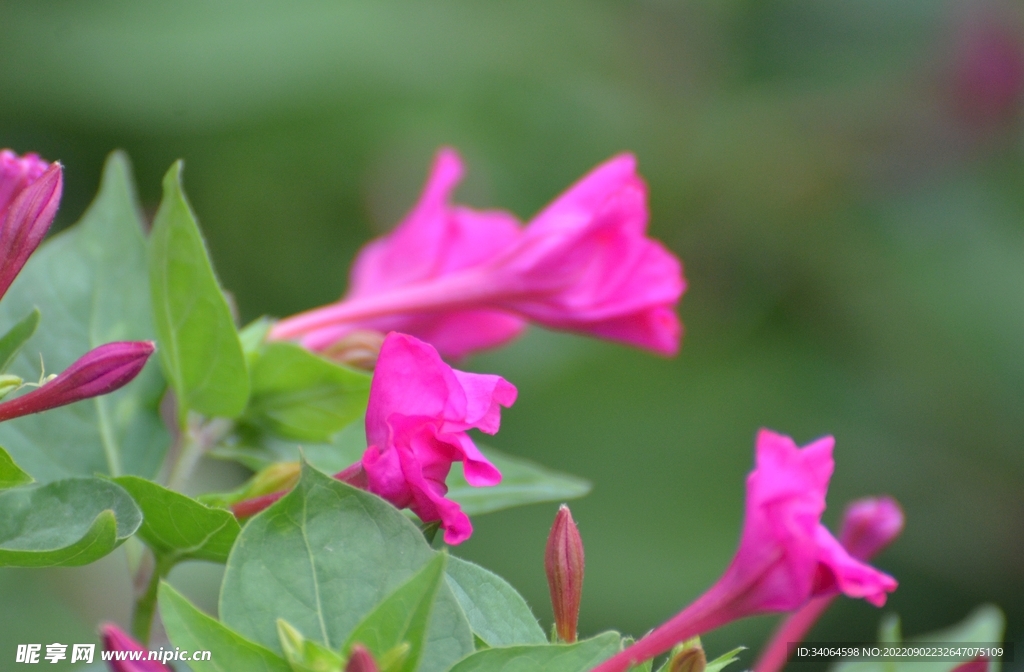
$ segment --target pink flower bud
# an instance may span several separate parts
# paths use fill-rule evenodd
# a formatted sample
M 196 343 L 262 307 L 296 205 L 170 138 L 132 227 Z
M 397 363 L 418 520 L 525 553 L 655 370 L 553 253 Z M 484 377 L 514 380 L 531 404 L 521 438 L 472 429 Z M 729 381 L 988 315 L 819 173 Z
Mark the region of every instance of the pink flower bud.
M 582 539 L 568 507 L 562 504 L 557 513 L 547 541 L 545 552 L 545 568 L 554 614 L 556 628 L 559 638 L 563 641 L 571 643 L 576 641 L 578 619 L 581 601 L 585 562 Z
M 351 654 L 345 668 L 345 672 L 379 672 L 379 667 L 370 652 L 363 646 L 359 644 L 355 644 L 352 648 Z
M 171 668 L 157 661 L 146 660 L 148 653 L 144 648 L 126 633 L 114 625 L 109 623 L 101 626 L 101 633 L 104 649 L 109 652 L 123 652 L 125 655 L 124 659 L 115 659 L 109 661 L 111 672 L 174 672 Z M 141 653 L 140 659 L 130 659 L 133 652 Z
M 846 509 L 840 533 L 840 542 L 850 555 L 861 560 L 867 560 L 873 557 L 900 535 L 904 526 L 904 514 L 897 501 L 889 497 L 861 499 L 850 504 Z
M 522 227 L 513 215 L 498 211 L 476 211 L 448 202 L 463 173 L 462 161 L 453 149 L 440 150 L 420 200 L 397 229 L 365 246 L 353 265 L 349 292 L 341 301 L 282 320 L 271 330 L 271 339 L 296 339 L 311 350 L 324 351 L 356 330 L 401 331 L 431 343 L 445 356 L 457 358 L 474 351 L 498 346 L 520 335 L 529 320 L 548 327 L 602 337 L 670 355 L 677 351 L 682 330 L 674 308 L 686 287 L 679 259 L 647 234 L 647 192 L 632 155 L 619 154 L 590 172 Z
M 36 389 L 12 400 L 0 403 L 0 421 L 40 412 L 81 400 L 113 392 L 131 381 L 142 369 L 155 347 L 152 341 L 136 342 L 113 342 L 98 347 L 85 354 L 55 378 Z
M 30 256 L 39 245 L 52 223 L 58 207 L 62 190 L 62 169 L 59 163 L 49 164 L 32 153 L 20 158 L 8 150 L 2 150 L 0 154 L 0 297 L 5 293 Z
M 897 585 L 896 580 L 851 556 L 819 521 L 825 508 L 825 494 L 834 466 L 832 455 L 834 439 L 826 436 L 801 449 L 788 437 L 761 429 L 756 444 L 756 469 L 748 476 L 746 510 L 740 545 L 731 563 L 717 583 L 684 610 L 627 649 L 594 668 L 593 672 L 624 672 L 632 665 L 669 650 L 674 644 L 747 616 L 798 609 L 814 597 L 843 593 L 881 607 Z

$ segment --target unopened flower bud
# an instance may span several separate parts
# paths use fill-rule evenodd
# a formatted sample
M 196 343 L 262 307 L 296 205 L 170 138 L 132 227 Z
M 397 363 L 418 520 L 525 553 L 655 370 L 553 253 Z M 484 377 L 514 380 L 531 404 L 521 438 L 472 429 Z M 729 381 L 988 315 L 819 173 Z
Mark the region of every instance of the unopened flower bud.
M 386 335 L 377 331 L 367 330 L 356 330 L 349 333 L 323 350 L 324 355 L 337 362 L 368 371 L 372 371 L 375 367 L 384 339 Z
M 581 537 L 567 505 L 562 505 L 557 514 L 548 539 L 545 552 L 545 568 L 552 601 L 557 635 L 563 641 L 571 643 L 576 641 L 578 620 L 584 575 L 584 551 Z
M 55 216 L 62 193 L 62 168 L 59 163 L 48 164 L 34 154 L 18 157 L 8 150 L 2 150 L 0 154 L 0 297 L 5 293 L 30 256 L 42 241 Z
M 10 374 L 0 374 L 0 399 L 21 387 L 24 383 L 23 379 L 18 376 Z
M 695 638 L 675 647 L 665 668 L 665 672 L 704 672 L 707 664 L 706 657 L 699 638 Z
M 352 648 L 351 654 L 345 668 L 345 672 L 379 672 L 379 667 L 370 652 L 363 646 L 359 644 L 355 644 Z
M 850 555 L 862 561 L 873 557 L 898 537 L 904 527 L 904 514 L 897 501 L 888 497 L 874 497 L 853 501 L 845 511 L 840 534 L 840 542 Z
M 138 375 L 155 349 L 154 343 L 149 341 L 136 342 L 113 342 L 95 348 L 70 365 L 67 369 L 34 391 L 0 404 L 0 421 L 40 412 L 82 400 L 110 393 L 125 385 Z

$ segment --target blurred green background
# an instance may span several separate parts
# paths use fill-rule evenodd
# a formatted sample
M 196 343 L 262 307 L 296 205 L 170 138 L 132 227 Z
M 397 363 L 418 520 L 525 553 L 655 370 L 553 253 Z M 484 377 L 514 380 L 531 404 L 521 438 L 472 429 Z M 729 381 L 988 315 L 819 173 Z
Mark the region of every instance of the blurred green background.
M 161 174 L 178 156 L 186 160 L 185 181 L 223 283 L 235 294 L 243 318 L 288 314 L 333 300 L 343 292 L 350 260 L 362 242 L 392 226 L 414 201 L 435 148 L 448 143 L 463 152 L 470 169 L 459 199 L 473 205 L 506 208 L 526 218 L 598 162 L 623 149 L 635 152 L 651 189 L 651 231 L 683 258 L 690 287 L 680 307 L 687 334 L 679 358 L 666 360 L 614 345 L 534 329 L 513 347 L 473 358 L 469 367 L 505 375 L 521 390 L 493 445 L 593 480 L 594 493 L 572 505 L 588 550 L 582 628 L 586 633 L 613 627 L 639 635 L 679 609 L 718 577 L 736 546 L 755 431 L 765 425 L 805 442 L 828 432 L 837 436 L 836 466 L 826 519 L 834 527 L 847 500 L 889 492 L 906 506 L 907 532 L 877 563 L 902 582 L 884 610 L 900 612 L 907 635 L 957 622 L 976 604 L 992 600 L 1007 610 L 1010 640 L 1024 641 L 1024 162 L 1020 113 L 1024 78 L 1024 16 L 1018 3 L 906 0 L 650 0 L 624 3 L 529 0 L 520 2 L 254 1 L 0 2 L 0 145 L 64 161 L 67 185 L 58 225 L 75 222 L 94 193 L 105 154 L 119 146 L 131 153 L 145 206 L 155 210 Z M 127 621 L 129 588 L 120 554 L 88 569 L 0 572 L 1 643 L 88 640 L 99 618 Z M 506 576 L 550 623 L 541 555 L 555 505 L 479 517 L 474 538 L 456 551 Z M 871 639 L 881 613 L 864 603 L 839 602 L 814 631 L 817 640 Z M 174 579 L 207 609 L 215 607 L 218 569 L 198 564 L 177 570 Z M 712 655 L 742 641 L 755 650 L 775 620 L 761 617 L 707 636 Z

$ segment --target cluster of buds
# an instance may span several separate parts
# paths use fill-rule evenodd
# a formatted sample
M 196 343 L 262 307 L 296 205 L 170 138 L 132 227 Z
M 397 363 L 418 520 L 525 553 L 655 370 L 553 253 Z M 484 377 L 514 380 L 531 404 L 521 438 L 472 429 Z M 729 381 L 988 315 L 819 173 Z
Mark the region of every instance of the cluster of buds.
M 50 228 L 57 211 L 62 192 L 63 179 L 62 166 L 58 163 L 48 163 L 33 153 L 20 157 L 8 150 L 1 150 L 0 155 L 0 298 L 6 292 Z M 42 380 L 34 391 L 0 404 L 0 421 L 40 412 L 115 391 L 129 382 L 139 373 L 154 350 L 153 342 L 117 342 L 103 345 L 91 350 L 57 376 Z M 20 378 L 6 374 L 0 377 L 0 398 L 24 386 Z

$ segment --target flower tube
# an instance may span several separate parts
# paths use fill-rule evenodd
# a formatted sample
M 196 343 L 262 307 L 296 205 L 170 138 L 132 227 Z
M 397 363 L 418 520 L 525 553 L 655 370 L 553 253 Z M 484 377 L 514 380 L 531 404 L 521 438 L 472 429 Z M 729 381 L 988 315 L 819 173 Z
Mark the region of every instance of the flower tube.
M 327 351 L 354 331 L 403 331 L 431 343 L 445 356 L 457 358 L 477 350 L 496 347 L 520 335 L 528 320 L 552 328 L 598 336 L 669 355 L 678 351 L 681 327 L 674 308 L 685 288 L 680 261 L 662 245 L 646 236 L 648 215 L 646 187 L 637 173 L 634 156 L 622 153 L 599 166 L 544 209 L 523 229 L 511 214 L 494 211 L 476 211 L 448 203 L 464 169 L 456 152 L 445 148 L 438 155 L 420 201 L 393 232 L 368 244 L 355 259 L 348 293 L 341 301 L 279 321 L 271 331 L 271 339 L 295 339 L 314 351 Z
M 624 672 L 633 665 L 667 651 L 676 644 L 748 615 L 795 610 L 814 596 L 839 592 L 881 606 L 897 585 L 895 579 L 851 557 L 819 521 L 825 508 L 825 495 L 834 466 L 832 437 L 821 438 L 800 450 L 791 438 L 761 429 L 756 442 L 756 467 L 747 480 L 747 497 L 744 524 L 737 553 L 719 581 L 684 610 L 628 648 L 594 668 L 593 672 Z

